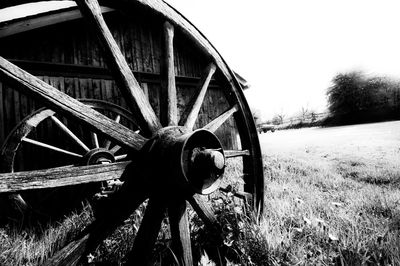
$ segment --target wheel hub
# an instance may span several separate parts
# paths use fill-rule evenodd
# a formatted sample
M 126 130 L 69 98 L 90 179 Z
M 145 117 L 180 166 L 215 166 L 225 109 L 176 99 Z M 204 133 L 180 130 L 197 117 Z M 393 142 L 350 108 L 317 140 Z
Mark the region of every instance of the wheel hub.
M 177 188 L 181 191 L 186 191 L 203 194 L 209 194 L 218 188 L 225 166 L 225 159 L 220 141 L 214 134 L 206 130 L 189 131 L 183 127 L 174 127 L 162 128 L 151 141 L 149 149 L 149 167 L 153 168 L 155 176 L 160 177 L 161 184 L 166 184 L 168 188 L 174 190 Z M 168 179 L 163 178 L 166 175 L 172 177 Z
M 115 162 L 115 158 L 113 154 L 108 150 L 103 148 L 97 148 L 90 150 L 83 158 L 83 165 L 89 165 L 100 164 L 113 163 Z

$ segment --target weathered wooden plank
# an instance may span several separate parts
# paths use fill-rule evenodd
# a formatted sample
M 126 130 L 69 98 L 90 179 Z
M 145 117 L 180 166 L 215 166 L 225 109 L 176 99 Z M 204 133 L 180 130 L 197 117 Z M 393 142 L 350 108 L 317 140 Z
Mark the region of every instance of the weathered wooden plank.
M 14 106 L 15 120 L 18 124 L 19 121 L 21 121 L 21 116 L 20 112 L 21 110 L 20 97 L 20 93 L 18 91 L 14 90 L 13 91 L 13 98 Z
M 21 105 L 20 99 L 21 93 L 15 90 L 13 90 L 14 92 L 14 109 L 16 121 L 15 120 L 16 124 L 20 123 L 20 122 L 23 118 L 22 114 L 21 113 Z M 16 156 L 15 160 L 18 161 L 19 165 L 24 165 L 24 157 L 22 153 L 16 153 L 15 158 Z
M 151 42 L 152 46 L 153 62 L 153 73 L 156 74 L 160 74 L 161 72 L 162 48 L 161 49 L 162 43 L 162 31 L 161 27 L 156 27 L 158 28 L 152 28 L 150 34 L 151 32 Z M 176 75 L 176 70 L 175 73 Z
M 28 98 L 26 95 L 22 94 L 20 94 L 20 101 L 21 115 L 22 119 L 24 118 L 31 113 L 29 109 Z
M 79 48 L 80 56 L 79 60 L 81 65 L 88 65 L 90 61 L 90 58 L 87 56 L 91 53 L 88 51 L 90 48 L 88 45 L 88 38 L 91 34 L 89 27 L 85 26 L 87 25 L 82 25 L 82 27 L 87 34 L 86 34 L 81 38 L 79 43 L 80 47 Z
M 114 73 L 116 79 L 120 84 L 120 88 L 123 94 L 129 101 L 138 117 L 140 122 L 148 132 L 154 132 L 161 128 L 161 124 L 155 114 L 133 74 L 128 65 L 116 42 L 106 24 L 103 17 L 99 6 L 97 0 L 78 0 L 76 1 L 82 12 L 92 25 L 97 33 L 104 48 L 106 54 L 109 59 L 110 67 Z
M 143 69 L 144 72 L 148 72 L 151 73 L 152 71 L 152 62 L 151 55 L 152 57 L 151 50 L 149 45 L 149 41 L 148 28 L 146 27 L 141 27 L 139 28 L 141 43 L 141 50 Z
M 107 141 L 106 139 L 103 143 L 103 147 L 108 150 L 109 150 L 111 145 L 111 141 L 107 139 Z M 121 116 L 118 114 L 115 118 L 114 120 L 116 123 L 120 123 Z
M 213 120 L 205 126 L 202 128 L 213 132 L 214 132 L 229 118 L 238 110 L 237 104 L 231 108 L 223 113 L 219 116 Z
M 216 67 L 214 64 L 210 64 L 207 68 L 199 84 L 199 88 L 197 93 L 192 99 L 182 116 L 179 124 L 183 124 L 186 128 L 193 129 L 201 107 L 203 103 L 210 81 L 216 69 Z
M 4 83 L 0 82 L 0 143 L 4 143 L 3 142 L 5 138 L 5 130 L 4 115 L 4 102 L 3 104 L 4 99 L 4 95 L 3 90 L 4 92 L 5 88 L 3 88 L 3 84 Z
M 50 25 L 52 25 L 81 18 L 82 16 L 79 10 L 74 7 L 64 10 L 66 11 L 54 14 L 48 14 L 43 17 L 35 17 L 30 19 L 24 20 L 18 20 L 14 22 L 8 23 L 4 26 L 0 28 L 0 38 L 3 37 L 8 36 L 27 31 L 44 27 Z M 105 13 L 113 11 L 113 9 L 106 7 L 102 7 L 102 12 Z
M 73 97 L 74 93 L 73 78 L 65 78 L 64 81 L 65 87 L 64 85 L 65 91 L 65 93 L 70 96 Z
M 90 98 L 86 95 L 88 94 L 87 85 L 87 81 L 84 79 L 79 78 L 78 80 L 78 84 L 76 84 L 80 94 L 80 97 L 76 97 L 80 99 Z
M 92 78 L 88 78 L 87 80 L 86 78 L 87 88 L 87 98 L 92 99 L 94 98 L 93 93 L 93 82 Z
M 133 25 L 129 24 L 128 25 L 124 27 L 122 32 L 121 33 L 122 37 L 124 41 L 123 44 L 125 53 L 124 54 L 128 64 L 131 70 L 134 71 L 134 65 L 133 45 L 132 47 L 133 41 L 131 35 L 132 26 Z
M 5 58 L 0 57 L 0 78 L 12 84 L 17 88 L 32 95 L 40 100 L 50 108 L 55 110 L 60 113 L 73 118 L 90 127 L 95 131 L 102 133 L 119 143 L 123 146 L 127 146 L 137 150 L 141 149 L 147 139 L 129 130 L 125 127 L 102 115 L 91 108 L 68 96 L 46 83 L 33 76 L 4 59 Z
M 108 102 L 114 102 L 113 92 L 112 81 L 110 80 L 102 80 L 102 86 L 104 86 L 105 96 L 106 94 L 105 100 Z
M 161 87 L 157 84 L 148 84 L 148 86 L 149 100 L 153 108 L 158 116 L 160 117 L 161 115 L 160 98 L 161 100 L 160 92 L 161 94 Z
M 177 257 L 180 262 L 182 261 L 184 266 L 189 266 L 194 265 L 193 262 L 192 250 L 189 225 L 187 209 L 187 205 L 185 200 L 178 200 L 173 202 L 168 208 L 170 227 L 172 238 L 172 245 L 174 253 Z
M 96 79 L 94 79 L 93 81 L 92 79 L 93 93 L 93 98 L 96 99 L 100 99 L 98 100 L 102 99 L 101 90 L 101 84 L 100 80 Z
M 177 105 L 177 94 L 175 80 L 174 57 L 174 47 L 173 43 L 174 35 L 174 28 L 168 21 L 164 23 L 164 51 L 163 62 L 162 89 L 162 106 L 164 107 L 161 113 L 163 120 L 164 124 L 170 126 L 177 125 L 178 110 Z
M 75 78 L 77 77 L 73 78 L 73 83 L 74 93 L 74 97 L 75 99 L 82 98 L 83 98 L 81 94 L 79 83 L 79 78 Z
M 110 180 L 120 178 L 125 168 L 129 162 L 120 162 L 122 163 L 117 163 L 101 165 L 96 165 L 73 167 L 75 166 L 46 169 L 42 170 L 8 173 L 4 173 L 0 174 L 0 193 L 7 192 L 16 192 L 26 190 L 59 187 L 73 185 Z
M 4 124 L 5 132 L 8 134 L 16 124 L 15 117 L 15 113 L 13 109 L 13 91 L 7 84 L 3 84 L 3 90 L 5 95 L 4 98 L 4 118 L 5 126 Z
M 150 54 L 150 58 L 151 71 L 152 73 L 156 73 L 155 62 L 155 55 L 153 39 L 153 29 L 149 28 L 146 29 L 146 30 L 148 37 L 148 45 Z
M 144 71 L 142 61 L 141 42 L 140 34 L 140 30 L 138 25 L 133 25 L 131 32 L 133 40 L 133 50 L 132 50 L 134 57 L 134 69 L 137 71 L 142 72 Z

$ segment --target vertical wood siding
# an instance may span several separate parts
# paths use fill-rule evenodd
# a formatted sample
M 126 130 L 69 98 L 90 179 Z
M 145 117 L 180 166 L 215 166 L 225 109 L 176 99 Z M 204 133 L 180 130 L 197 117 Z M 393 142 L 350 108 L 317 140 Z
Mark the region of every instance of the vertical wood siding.
M 18 60 L 59 64 L 63 65 L 66 70 L 71 65 L 94 67 L 100 69 L 107 68 L 96 38 L 83 20 L 79 20 L 51 26 L 0 39 L 0 55 L 10 60 Z M 160 68 L 162 23 L 157 18 L 149 19 L 150 14 L 145 13 L 127 17 L 119 13 L 106 15 L 106 20 L 129 65 L 134 72 L 160 74 Z M 25 70 L 36 72 L 39 78 L 50 84 L 74 98 L 104 100 L 119 105 L 124 108 L 129 109 L 110 75 L 90 75 L 83 76 L 78 73 L 54 73 L 50 70 L 46 70 L 30 69 Z M 42 106 L 36 101 L 0 82 L 0 146 L 4 141 L 6 136 L 23 118 Z M 177 33 L 174 40 L 175 72 L 179 77 L 192 77 L 199 78 L 208 62 L 198 52 L 190 42 Z M 207 93 L 196 124 L 197 128 L 205 125 L 229 107 L 223 88 L 215 84 Z M 144 80 L 139 73 L 137 78 L 144 88 L 151 104 L 158 116 L 160 115 L 160 83 L 158 75 Z M 216 133 L 222 141 L 225 148 L 231 149 L 237 147 L 237 131 L 234 119 L 230 118 Z M 177 82 L 179 116 L 193 95 L 198 82 L 181 84 Z M 39 135 L 46 131 L 55 130 L 50 123 L 46 123 L 40 126 L 47 128 L 34 133 Z M 50 143 L 60 139 L 60 133 L 37 137 L 48 137 Z M 29 159 L 21 155 L 21 162 Z

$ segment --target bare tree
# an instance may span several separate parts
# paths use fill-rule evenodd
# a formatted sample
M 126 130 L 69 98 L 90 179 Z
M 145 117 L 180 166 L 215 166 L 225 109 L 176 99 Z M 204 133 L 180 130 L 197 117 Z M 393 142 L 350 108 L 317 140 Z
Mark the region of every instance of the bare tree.
M 286 115 L 281 111 L 281 112 L 274 115 L 272 119 L 272 123 L 276 125 L 278 125 L 282 124 Z
M 309 116 L 310 111 L 308 107 L 309 106 L 303 107 L 305 106 L 301 107 L 300 116 L 302 122 L 304 122 L 307 118 L 308 114 Z
M 255 124 L 258 125 L 262 123 L 261 114 L 260 110 L 258 109 L 252 109 L 252 114 Z

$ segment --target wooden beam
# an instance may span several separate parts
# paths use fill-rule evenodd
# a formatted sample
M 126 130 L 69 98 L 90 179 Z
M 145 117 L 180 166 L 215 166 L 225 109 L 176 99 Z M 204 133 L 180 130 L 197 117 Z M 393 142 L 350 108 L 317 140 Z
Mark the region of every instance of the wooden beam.
M 178 121 L 177 120 L 178 113 L 177 102 L 177 94 L 175 80 L 174 54 L 174 48 L 173 44 L 174 34 L 174 27 L 167 20 L 164 24 L 164 61 L 163 65 L 166 69 L 162 72 L 165 72 L 163 84 L 163 90 L 167 93 L 163 93 L 166 98 L 161 100 L 165 101 L 166 109 L 166 125 L 171 125 L 169 126 L 177 125 Z
M 119 84 L 121 91 L 128 103 L 132 105 L 135 114 L 137 114 L 139 123 L 143 126 L 148 134 L 153 133 L 160 129 L 161 125 L 156 115 L 139 84 L 135 78 L 126 60 L 111 33 L 107 26 L 101 13 L 101 10 L 97 0 L 75 0 L 84 16 L 90 23 L 97 34 L 104 49 L 105 54 L 108 59 L 109 66 L 114 74 L 117 82 Z
M 210 82 L 213 75 L 216 69 L 215 63 L 214 65 L 213 63 L 209 65 L 205 71 L 205 73 L 200 81 L 198 90 L 197 95 L 194 96 L 188 106 L 187 110 L 189 110 L 190 111 L 185 111 L 181 118 L 180 123 L 180 124 L 184 124 L 184 126 L 191 130 L 192 130 L 194 126 L 196 121 L 205 96 Z
M 20 90 L 24 93 L 31 95 L 48 107 L 66 116 L 74 119 L 88 126 L 93 130 L 107 136 L 123 146 L 126 146 L 139 151 L 147 140 L 147 139 L 138 134 L 135 133 L 118 123 L 112 120 L 73 98 L 67 95 L 32 75 L 14 65 L 0 56 L 0 79 L 13 85 L 15 88 Z
M 57 76 L 79 78 L 106 79 L 113 79 L 112 75 L 108 68 L 81 65 L 67 64 L 63 63 L 41 62 L 25 60 L 9 59 L 10 62 L 36 76 Z M 137 80 L 141 82 L 141 85 L 147 98 L 148 94 L 148 84 L 159 84 L 161 80 L 159 73 L 155 73 L 135 71 L 133 73 Z M 193 87 L 200 82 L 200 78 L 196 77 L 176 76 L 175 79 L 176 85 L 188 86 Z M 213 78 L 210 82 L 209 87 L 214 88 L 220 88 Z
M 110 149 L 111 144 L 111 140 L 108 140 L 108 139 L 104 141 L 103 146 L 105 149 Z M 121 116 L 118 114 L 114 120 L 116 123 L 120 123 Z
M 122 162 L 118 163 L 101 165 L 96 165 L 73 167 L 75 166 L 54 168 L 41 170 L 7 173 L 0 173 L 0 193 L 7 192 L 15 192 L 34 189 L 38 189 L 58 187 L 73 185 L 110 180 L 120 178 L 124 170 L 129 163 L 130 162 Z
M 32 17 L 13 20 L 0 27 L 0 38 L 13 35 L 24 32 L 44 27 L 78 19 L 82 18 L 81 12 L 75 7 L 73 7 L 60 10 L 58 10 L 32 16 Z M 107 13 L 113 11 L 113 9 L 106 7 L 101 7 L 102 13 Z

